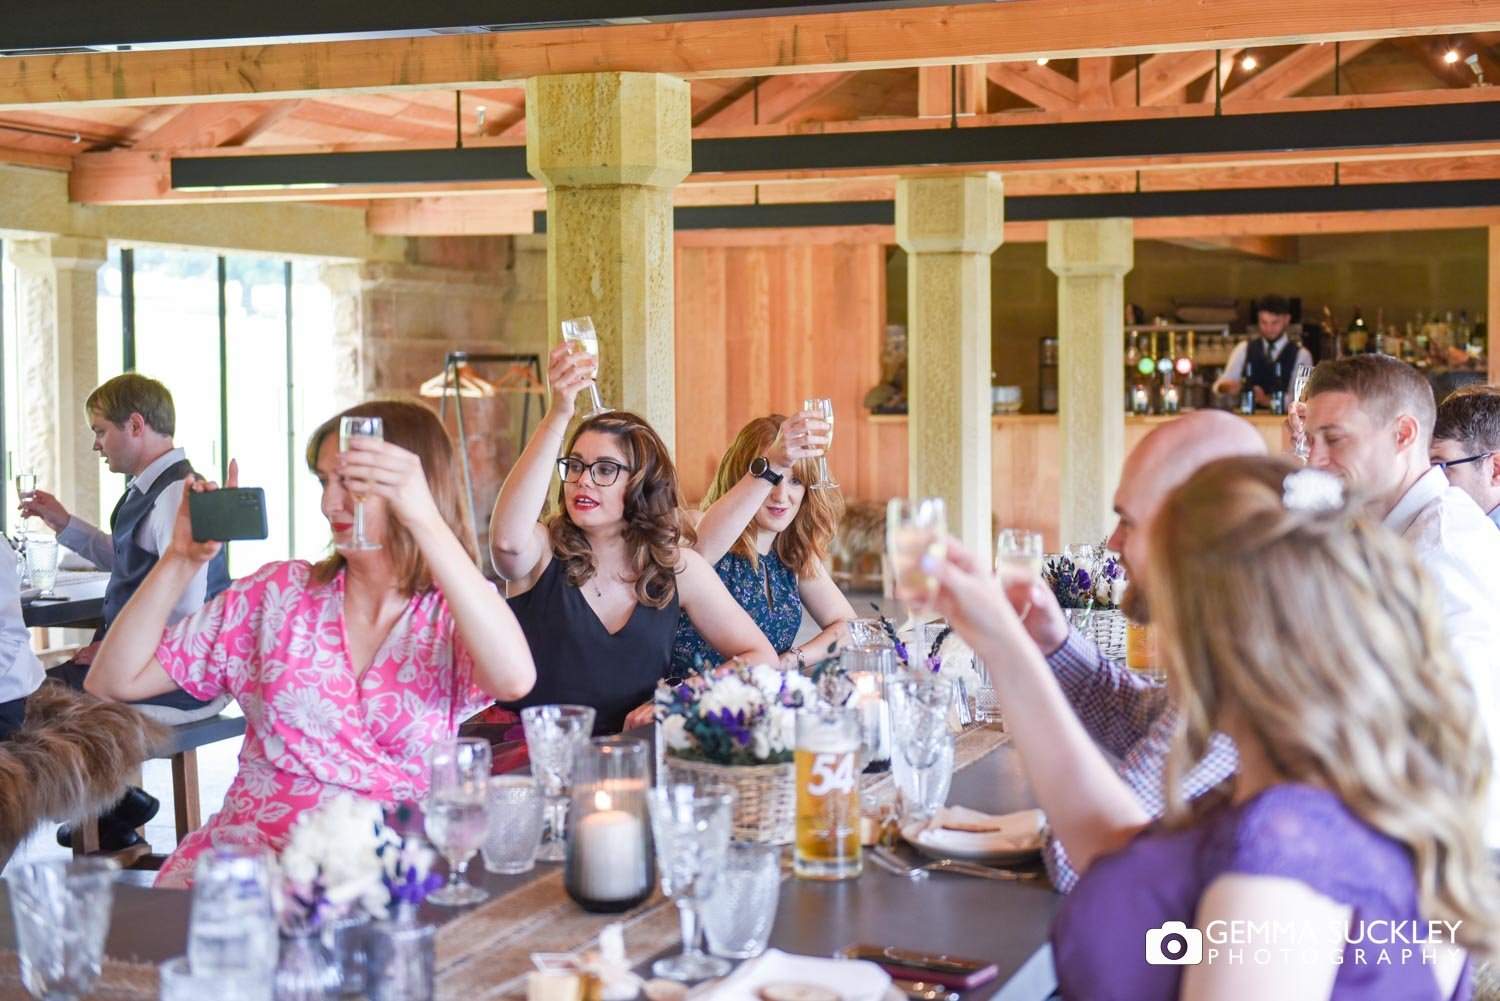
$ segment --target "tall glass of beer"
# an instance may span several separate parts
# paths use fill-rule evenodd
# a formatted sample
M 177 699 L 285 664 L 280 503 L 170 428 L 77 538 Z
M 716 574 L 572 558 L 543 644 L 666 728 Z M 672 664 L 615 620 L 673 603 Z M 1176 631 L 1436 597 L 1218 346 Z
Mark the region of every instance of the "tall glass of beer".
M 822 707 L 800 710 L 796 725 L 796 821 L 795 872 L 798 877 L 822 880 L 842 880 L 858 876 L 862 869 L 859 791 L 861 736 L 859 713 L 854 708 Z
M 1154 627 L 1149 625 L 1138 625 L 1134 623 L 1128 623 L 1126 637 L 1126 663 L 1129 668 L 1142 673 L 1156 681 L 1165 681 L 1165 672 L 1161 666 Z

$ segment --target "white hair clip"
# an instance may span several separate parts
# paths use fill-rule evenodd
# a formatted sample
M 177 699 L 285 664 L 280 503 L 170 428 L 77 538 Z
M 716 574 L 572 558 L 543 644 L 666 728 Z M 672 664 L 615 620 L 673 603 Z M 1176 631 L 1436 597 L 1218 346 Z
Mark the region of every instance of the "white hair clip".
M 1283 481 L 1283 504 L 1287 510 L 1310 512 L 1332 511 L 1341 508 L 1344 503 L 1344 489 L 1341 480 L 1335 476 L 1317 469 L 1305 468 L 1288 474 Z

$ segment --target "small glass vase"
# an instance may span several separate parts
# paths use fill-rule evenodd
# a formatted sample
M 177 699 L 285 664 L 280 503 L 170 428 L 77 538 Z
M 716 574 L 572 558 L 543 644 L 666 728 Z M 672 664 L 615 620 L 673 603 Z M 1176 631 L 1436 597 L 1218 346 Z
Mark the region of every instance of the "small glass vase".
M 402 906 L 390 920 L 378 922 L 371 926 L 368 943 L 369 962 L 366 987 L 370 1001 L 432 1001 L 434 993 L 435 949 L 435 926 L 417 923 L 414 908 Z
M 325 924 L 321 937 L 324 945 L 330 953 L 340 973 L 342 997 L 357 996 L 365 994 L 368 945 L 371 923 L 370 915 L 362 910 Z
M 274 986 L 274 1001 L 336 1001 L 341 996 L 342 982 L 338 963 L 323 943 L 319 933 L 310 929 L 290 933 L 283 933 Z

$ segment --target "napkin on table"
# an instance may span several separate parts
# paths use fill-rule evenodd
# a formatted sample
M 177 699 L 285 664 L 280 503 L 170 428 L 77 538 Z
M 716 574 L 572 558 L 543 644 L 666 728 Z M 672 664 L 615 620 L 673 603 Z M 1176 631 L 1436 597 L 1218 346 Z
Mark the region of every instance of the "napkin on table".
M 882 969 L 869 961 L 821 958 L 789 954 L 775 949 L 769 949 L 760 956 L 745 962 L 703 996 L 703 1001 L 758 1001 L 757 991 L 768 984 L 783 983 L 801 983 L 822 987 L 838 995 L 842 1001 L 880 1001 L 890 984 L 892 978 Z
M 914 837 L 923 847 L 960 856 L 988 852 L 1025 851 L 1039 849 L 1044 843 L 1045 816 L 1040 810 L 1032 809 L 996 816 L 960 806 L 949 806 L 939 810 L 927 827 Z M 944 826 L 949 824 L 983 826 L 994 829 L 981 831 L 952 830 Z

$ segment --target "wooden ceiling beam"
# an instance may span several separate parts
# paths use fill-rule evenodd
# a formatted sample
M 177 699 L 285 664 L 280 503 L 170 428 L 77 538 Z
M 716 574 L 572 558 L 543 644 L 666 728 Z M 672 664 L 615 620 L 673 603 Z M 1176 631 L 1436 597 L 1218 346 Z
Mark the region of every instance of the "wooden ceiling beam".
M 258 101 L 186 105 L 174 115 L 136 140 L 132 148 L 138 150 L 173 150 L 217 147 L 251 128 L 277 106 Z
M 1201 236 L 1164 238 L 1160 242 L 1203 251 L 1224 251 L 1275 263 L 1296 263 L 1299 259 L 1299 238 L 1293 235 L 1253 235 L 1227 236 L 1206 234 Z
M 918 118 L 947 118 L 988 113 L 988 79 L 985 66 L 978 64 L 918 67 Z
M 404 38 L 16 57 L 0 60 L 0 108 L 66 103 L 152 104 L 246 98 L 277 99 L 348 90 L 381 91 L 505 85 L 536 75 L 610 71 L 654 71 L 685 77 L 762 75 L 1184 50 L 1204 46 L 1260 47 L 1327 40 L 1500 30 L 1500 7 L 1472 0 L 1324 0 L 1315 4 L 1268 4 L 1260 0 L 1162 0 L 1122 18 L 1119 0 L 1013 0 L 1009 2 L 940 7 L 866 10 L 774 17 Z
M 1113 57 L 1107 56 L 1082 58 L 1078 62 L 1078 103 L 1080 107 L 1106 109 L 1114 106 L 1114 96 L 1112 70 Z
M 1376 38 L 1347 41 L 1338 45 L 1328 43 L 1307 45 L 1290 53 L 1258 73 L 1250 75 L 1236 86 L 1225 92 L 1222 99 L 1225 104 L 1244 101 L 1289 98 L 1336 70 L 1336 62 L 1343 65 L 1379 42 Z
M 851 72 L 800 74 L 764 78 L 730 103 L 706 116 L 696 124 L 723 126 L 734 126 L 778 122 L 793 114 L 800 108 L 830 93 L 850 80 L 855 74 Z
M 1156 105 L 1205 74 L 1214 70 L 1219 61 L 1217 52 L 1212 49 L 1183 52 L 1163 52 L 1141 60 L 1139 68 L 1133 67 L 1111 83 L 1113 103 L 1116 107 L 1127 107 Z
M 989 78 L 993 83 L 1046 111 L 1063 111 L 1079 107 L 1079 87 L 1077 82 L 1049 67 L 1035 63 L 1008 62 L 990 64 L 985 68 Z
M 259 102 L 257 106 L 261 112 L 260 116 L 248 124 L 239 132 L 223 142 L 224 147 L 245 147 L 254 145 L 275 128 L 298 111 L 304 103 L 300 100 L 286 100 L 274 102 Z

